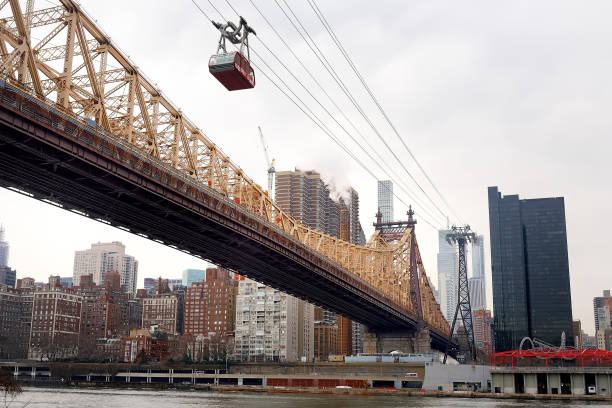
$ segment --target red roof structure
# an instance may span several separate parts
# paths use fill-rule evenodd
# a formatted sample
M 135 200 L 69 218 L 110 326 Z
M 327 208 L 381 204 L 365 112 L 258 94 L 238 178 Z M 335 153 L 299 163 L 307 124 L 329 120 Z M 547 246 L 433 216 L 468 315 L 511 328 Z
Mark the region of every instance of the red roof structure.
M 565 361 L 575 361 L 577 367 L 584 368 L 585 366 L 589 367 L 612 366 L 612 351 L 596 349 L 568 349 L 536 350 L 532 349 L 530 350 L 516 350 L 494 353 L 490 355 L 490 364 L 491 368 L 500 367 L 510 367 L 515 368 L 518 362 L 526 362 L 526 360 L 544 360 L 548 369 L 550 360 Z M 524 365 L 533 366 L 532 362 L 520 365 Z

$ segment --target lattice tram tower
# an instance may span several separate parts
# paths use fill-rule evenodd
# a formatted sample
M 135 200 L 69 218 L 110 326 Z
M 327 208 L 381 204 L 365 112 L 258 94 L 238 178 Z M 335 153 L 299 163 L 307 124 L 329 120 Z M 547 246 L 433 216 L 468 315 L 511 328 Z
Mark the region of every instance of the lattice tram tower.
M 469 224 L 463 227 L 453 226 L 450 233 L 447 234 L 446 239 L 451 244 L 457 244 L 458 248 L 458 300 L 451 328 L 443 363 L 446 363 L 447 356 L 458 318 L 459 316 L 462 321 L 469 353 L 469 359 L 476 360 L 476 350 L 474 340 L 474 334 L 469 290 L 468 286 L 467 267 L 465 253 L 465 246 L 466 242 L 476 242 L 476 234 L 470 230 Z

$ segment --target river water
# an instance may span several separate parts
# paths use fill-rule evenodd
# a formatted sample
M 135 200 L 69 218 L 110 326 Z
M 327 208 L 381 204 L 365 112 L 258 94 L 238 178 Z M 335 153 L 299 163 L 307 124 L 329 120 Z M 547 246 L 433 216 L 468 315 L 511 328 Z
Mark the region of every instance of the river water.
M 241 392 L 224 393 L 197 391 L 108 389 L 26 388 L 23 393 L 8 406 L 12 408 L 21 408 L 26 406 L 30 408 L 50 407 L 73 408 L 188 408 L 194 407 L 221 408 L 239 407 L 270 408 L 292 407 L 299 408 L 325 408 L 329 407 L 354 408 L 373 407 L 377 408 L 432 407 L 472 408 L 477 407 L 497 408 L 516 407 L 584 407 L 588 406 L 605 407 L 612 407 L 609 403 L 529 401 L 482 399 L 443 398 L 395 396 L 349 396 L 294 394 L 265 394 Z

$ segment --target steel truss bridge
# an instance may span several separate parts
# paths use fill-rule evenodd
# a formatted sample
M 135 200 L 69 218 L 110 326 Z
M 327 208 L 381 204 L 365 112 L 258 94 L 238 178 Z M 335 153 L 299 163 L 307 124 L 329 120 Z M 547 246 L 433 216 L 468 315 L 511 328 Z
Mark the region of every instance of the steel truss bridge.
M 377 230 L 365 246 L 358 246 L 307 227 L 297 222 L 272 201 L 261 187 L 251 180 L 172 103 L 135 66 L 72 0 L 62 0 L 53 8 L 48 1 L 41 2 L 46 8 L 34 8 L 34 1 L 2 0 L 0 6 L 0 185 L 29 196 L 148 238 L 222 266 L 364 324 L 375 333 L 429 329 L 433 349 L 444 350 L 449 328 L 432 293 L 419 252 L 413 225 L 391 243 Z

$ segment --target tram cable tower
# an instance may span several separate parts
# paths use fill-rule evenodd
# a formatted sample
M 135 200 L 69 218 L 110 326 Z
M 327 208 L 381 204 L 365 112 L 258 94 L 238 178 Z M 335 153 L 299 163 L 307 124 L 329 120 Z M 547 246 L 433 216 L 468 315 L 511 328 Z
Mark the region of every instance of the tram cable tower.
M 476 349 L 474 341 L 474 333 L 470 297 L 468 285 L 467 270 L 465 251 L 465 244 L 468 242 L 476 242 L 476 234 L 471 230 L 469 224 L 462 227 L 452 226 L 451 231 L 446 236 L 446 240 L 451 244 L 457 244 L 459 256 L 458 263 L 458 301 L 453 319 L 444 357 L 443 363 L 446 364 L 449 349 L 457 322 L 459 316 L 462 321 L 468 348 L 470 354 L 469 358 L 472 362 L 476 360 Z M 466 362 L 468 360 L 466 355 Z

